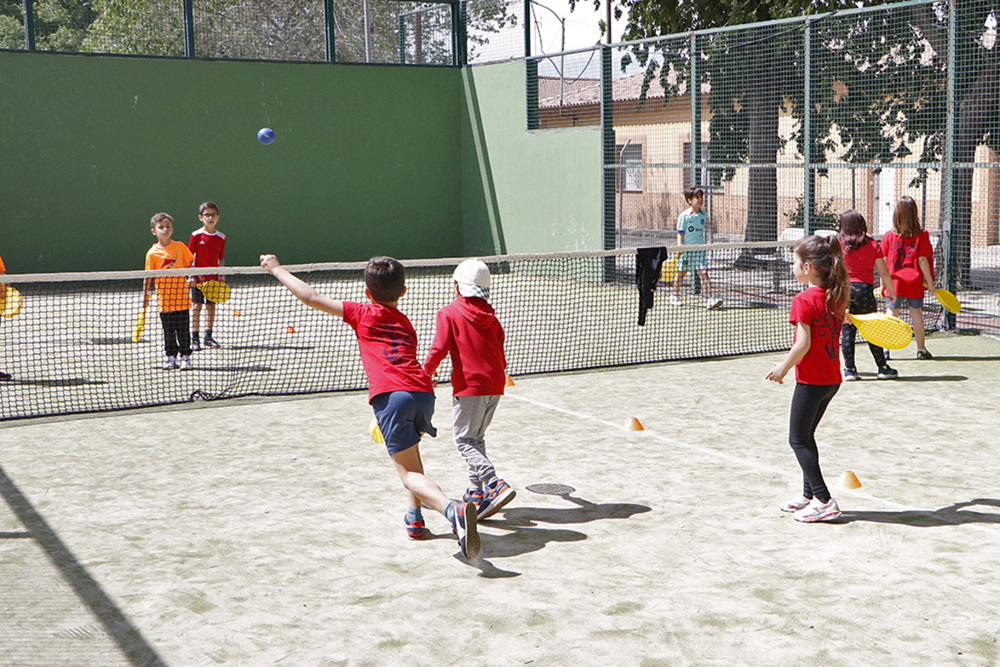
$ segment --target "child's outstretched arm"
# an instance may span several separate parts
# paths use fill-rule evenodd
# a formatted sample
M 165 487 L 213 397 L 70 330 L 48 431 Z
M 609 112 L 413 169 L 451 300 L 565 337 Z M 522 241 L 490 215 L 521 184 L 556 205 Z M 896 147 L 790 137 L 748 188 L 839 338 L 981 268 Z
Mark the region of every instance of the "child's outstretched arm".
M 875 263 L 875 267 L 877 272 L 880 277 L 884 292 L 890 302 L 896 302 L 896 297 L 887 265 L 884 258 L 876 258 Z
M 309 285 L 289 272 L 281 266 L 276 257 L 268 254 L 260 256 L 261 266 L 275 277 L 284 285 L 300 300 L 307 305 L 322 311 L 342 318 L 344 314 L 342 301 L 334 300 L 319 293 Z
M 811 330 L 810 326 L 802 322 L 797 322 L 796 327 L 795 342 L 789 352 L 783 360 L 775 365 L 770 372 L 766 375 L 766 379 L 770 380 L 779 384 L 783 384 L 783 380 L 788 371 L 798 363 L 803 358 L 810 348 L 811 342 Z

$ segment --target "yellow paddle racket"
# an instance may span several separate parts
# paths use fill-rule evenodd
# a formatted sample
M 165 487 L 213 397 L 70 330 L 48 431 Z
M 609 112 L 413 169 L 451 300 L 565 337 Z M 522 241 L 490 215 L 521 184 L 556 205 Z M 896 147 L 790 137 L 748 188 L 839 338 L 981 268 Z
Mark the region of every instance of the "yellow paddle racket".
M 680 256 L 680 253 L 676 253 L 667 261 L 663 265 L 661 269 L 661 279 L 664 283 L 669 284 L 673 282 L 678 272 L 678 260 Z
M 936 297 L 943 308 L 949 312 L 955 314 L 959 313 L 961 310 L 961 305 L 956 296 L 948 290 L 941 288 L 934 291 Z
M 23 305 L 23 298 L 18 290 L 6 284 L 0 292 L 0 313 L 7 318 L 11 318 L 15 316 L 20 312 Z
M 231 288 L 224 282 L 216 280 L 210 280 L 197 285 L 207 300 L 213 303 L 224 303 L 229 300 L 231 293 Z
M 381 444 L 385 444 L 384 438 L 381 432 L 378 424 L 377 419 L 373 419 L 369 425 L 369 430 L 372 438 L 375 443 Z
M 877 346 L 893 350 L 903 349 L 911 342 L 913 335 L 912 329 L 908 323 L 894 316 L 876 312 L 865 314 L 849 314 L 850 321 L 854 325 L 865 340 Z
M 138 343 L 140 339 L 144 329 L 148 304 L 148 299 L 143 301 L 144 302 L 137 319 L 132 332 L 132 343 Z

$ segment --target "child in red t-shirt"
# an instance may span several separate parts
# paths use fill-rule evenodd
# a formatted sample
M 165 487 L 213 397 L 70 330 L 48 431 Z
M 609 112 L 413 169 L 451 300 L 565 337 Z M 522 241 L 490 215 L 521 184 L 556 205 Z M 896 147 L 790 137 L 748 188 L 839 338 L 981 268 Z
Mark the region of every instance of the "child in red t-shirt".
M 187 246 L 195 258 L 194 267 L 224 267 L 226 235 L 216 229 L 220 218 L 218 206 L 213 201 L 205 201 L 199 207 L 199 219 L 202 223 L 202 227 L 192 233 Z M 191 340 L 193 351 L 200 351 L 202 347 L 200 336 L 200 315 L 203 306 L 206 311 L 206 331 L 204 341 L 204 348 L 220 348 L 219 343 L 212 337 L 216 311 L 216 303 L 206 299 L 198 287 L 202 282 L 217 281 L 225 282 L 225 277 L 220 275 L 197 275 L 190 278 L 190 294 L 192 299 L 191 322 L 192 327 Z
M 819 464 L 818 450 L 814 435 L 823 414 L 841 384 L 838 348 L 838 339 L 849 301 L 848 277 L 839 241 L 835 236 L 823 237 L 813 235 L 800 239 L 795 245 L 793 271 L 798 282 L 808 284 L 808 288 L 793 298 L 789 320 L 795 327 L 792 349 L 765 377 L 780 384 L 791 367 L 795 367 L 796 384 L 791 405 L 789 427 L 789 442 L 803 472 L 803 494 L 780 506 L 781 511 L 794 512 L 793 519 L 802 522 L 830 521 L 841 514 L 825 483 Z
M 460 262 L 453 275 L 456 299 L 437 313 L 434 339 L 424 363 L 424 370 L 436 381 L 438 364 L 450 353 L 452 364 L 451 374 L 454 440 L 467 465 L 470 486 L 463 499 L 477 503 L 479 519 L 485 519 L 495 514 L 515 497 L 516 493 L 497 473 L 486 452 L 485 434 L 506 387 L 506 361 L 504 353 L 504 332 L 489 302 L 490 272 L 486 264 L 477 258 Z
M 353 328 L 357 337 L 363 365 L 369 382 L 369 398 L 390 456 L 408 494 L 409 510 L 404 519 L 409 537 L 419 540 L 427 536 L 421 513 L 421 502 L 442 513 L 451 523 L 463 555 L 471 561 L 479 554 L 480 542 L 477 530 L 477 509 L 474 503 L 449 500 L 435 482 L 424 474 L 419 449 L 421 433 L 437 434 L 432 422 L 434 395 L 431 380 L 416 359 L 416 333 L 408 318 L 397 309 L 398 300 L 406 292 L 404 267 L 396 260 L 388 257 L 374 257 L 369 262 L 364 273 L 366 304 L 335 300 L 323 295 L 282 267 L 274 255 L 261 255 L 261 266 L 272 274 L 306 305 L 342 318 Z
M 885 256 L 896 297 L 889 305 L 893 316 L 898 315 L 899 308 L 908 307 L 917 345 L 917 359 L 931 359 L 932 355 L 925 348 L 925 329 L 922 309 L 925 287 L 933 291 L 935 283 L 933 268 L 933 250 L 928 232 L 921 228 L 916 202 L 910 197 L 904 196 L 899 199 L 893 214 L 893 230 L 885 232 L 881 240 L 881 248 Z
M 867 223 L 863 215 L 853 210 L 848 210 L 840 216 L 839 237 L 850 283 L 850 313 L 857 315 L 877 312 L 878 307 L 874 294 L 874 272 L 878 272 L 890 303 L 896 299 L 881 246 L 867 234 Z M 841 348 L 844 365 L 844 381 L 860 380 L 855 363 L 855 345 L 857 328 L 847 319 L 843 325 L 841 335 Z M 889 366 L 883 349 L 869 342 L 868 346 L 877 366 L 877 378 L 882 379 L 892 379 L 898 377 L 898 372 Z

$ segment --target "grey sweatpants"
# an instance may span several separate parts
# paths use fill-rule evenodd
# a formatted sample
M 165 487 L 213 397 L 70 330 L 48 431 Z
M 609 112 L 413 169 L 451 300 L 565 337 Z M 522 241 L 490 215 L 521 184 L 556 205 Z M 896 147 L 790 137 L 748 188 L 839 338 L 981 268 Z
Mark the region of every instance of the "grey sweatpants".
M 488 396 L 464 396 L 452 397 L 454 438 L 457 447 L 467 463 L 470 485 L 474 488 L 481 489 L 496 477 L 496 472 L 492 463 L 486 453 L 485 434 L 501 398 L 500 394 Z

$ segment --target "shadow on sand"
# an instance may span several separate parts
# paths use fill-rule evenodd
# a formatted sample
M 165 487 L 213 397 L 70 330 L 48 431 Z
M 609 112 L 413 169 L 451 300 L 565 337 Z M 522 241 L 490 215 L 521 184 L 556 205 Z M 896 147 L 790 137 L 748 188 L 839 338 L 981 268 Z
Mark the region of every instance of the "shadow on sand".
M 575 506 L 565 508 L 539 507 L 514 507 L 482 521 L 483 526 L 509 531 L 502 535 L 481 534 L 482 554 L 491 559 L 512 557 L 540 550 L 551 542 L 573 542 L 588 539 L 585 533 L 563 528 L 541 528 L 538 524 L 553 524 L 557 525 L 580 524 L 609 519 L 628 519 L 634 515 L 651 511 L 650 506 L 628 503 L 596 503 L 570 495 L 576 490 L 566 485 L 550 484 L 528 485 L 527 489 L 539 494 L 559 496 Z M 491 578 L 519 577 L 519 573 L 498 568 L 481 556 L 473 565 L 481 570 L 480 576 Z

